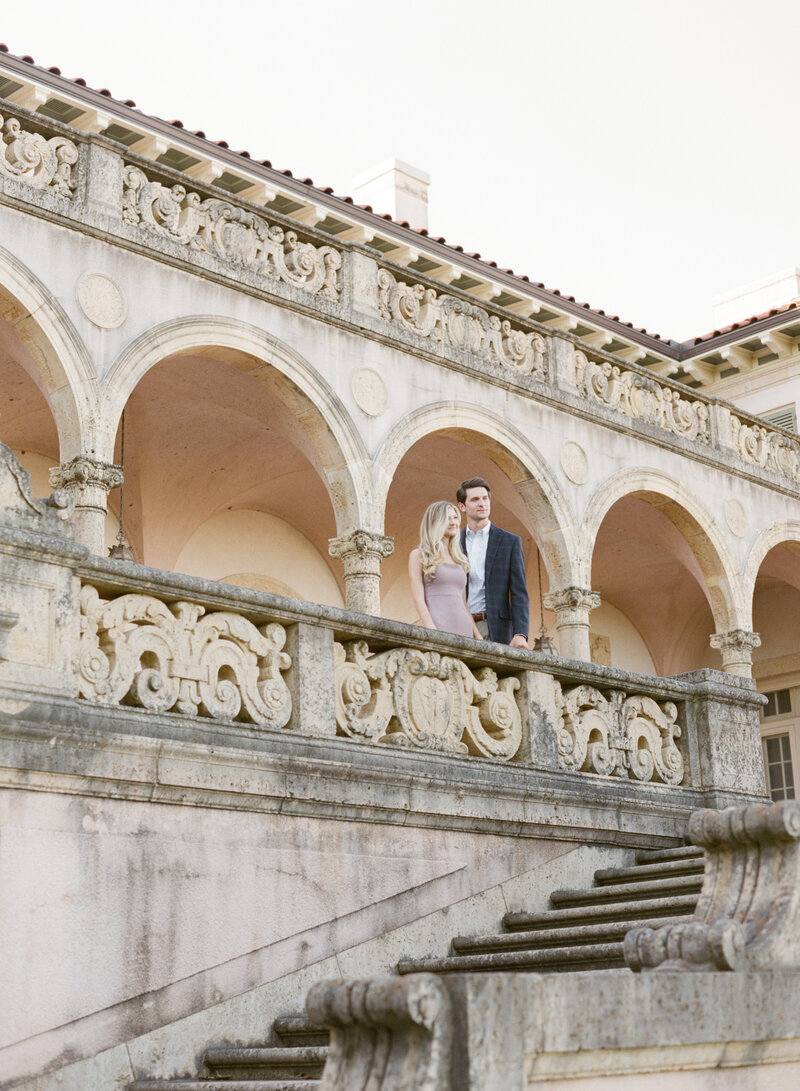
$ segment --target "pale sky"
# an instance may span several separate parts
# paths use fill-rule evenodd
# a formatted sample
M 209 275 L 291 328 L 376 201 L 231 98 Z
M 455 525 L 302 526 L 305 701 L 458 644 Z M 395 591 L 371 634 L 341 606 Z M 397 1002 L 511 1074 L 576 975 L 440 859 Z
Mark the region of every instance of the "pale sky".
M 790 0 L 600 1 L 453 0 L 241 2 L 179 4 L 41 1 L 4 7 L 0 37 L 11 50 L 137 103 L 144 111 L 206 131 L 208 136 L 349 195 L 353 176 L 394 155 L 430 173 L 430 232 L 635 324 L 679 340 L 712 330 L 711 297 L 779 270 L 800 265 L 800 137 L 797 130 L 800 5 Z

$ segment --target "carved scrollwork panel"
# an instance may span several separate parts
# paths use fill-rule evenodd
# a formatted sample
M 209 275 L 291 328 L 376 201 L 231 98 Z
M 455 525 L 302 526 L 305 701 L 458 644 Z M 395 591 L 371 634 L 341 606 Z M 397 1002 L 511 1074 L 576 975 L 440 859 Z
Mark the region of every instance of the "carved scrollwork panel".
M 435 652 L 412 649 L 392 649 L 372 655 L 364 641 L 335 647 L 336 706 L 337 724 L 340 734 L 365 741 L 464 755 L 468 753 L 508 760 L 518 751 L 521 741 L 521 719 L 514 695 L 519 683 L 514 677 L 498 680 L 495 672 L 487 668 L 473 674 L 461 660 Z
M 256 725 L 277 728 L 285 726 L 291 716 L 291 696 L 281 673 L 291 667 L 290 657 L 282 650 L 286 638 L 285 629 L 275 623 L 259 627 L 237 614 L 221 611 L 205 615 L 205 607 L 187 602 L 166 604 L 151 595 L 129 594 L 104 601 L 95 588 L 87 585 L 81 589 L 81 638 L 77 663 L 80 692 L 85 699 L 103 705 L 128 704 L 159 712 L 176 711 L 186 715 L 249 722 Z
M 682 733 L 677 721 L 678 711 L 674 702 L 659 704 L 651 698 L 639 695 L 627 696 L 621 691 L 612 690 L 607 695 L 590 685 L 582 685 L 565 692 L 559 689 L 557 695 L 561 721 L 557 728 L 558 762 L 563 769 L 627 777 L 642 781 L 658 780 L 666 784 L 677 785 L 683 782 L 684 772 L 683 756 L 675 741 Z
M 124 221 L 169 238 L 192 250 L 211 254 L 227 264 L 240 267 L 272 279 L 276 279 L 310 293 L 337 301 L 340 293 L 339 271 L 342 263 L 341 252 L 329 246 L 319 246 L 299 239 L 297 233 L 268 222 L 264 217 L 230 202 L 214 198 L 204 199 L 196 192 L 189 192 L 181 185 L 168 186 L 150 179 L 137 167 L 129 166 L 125 168 L 122 216 Z
M 771 471 L 794 482 L 800 481 L 800 443 L 787 436 L 760 425 L 748 424 L 732 413 L 730 419 L 732 441 L 739 456 L 743 461 Z
M 422 337 L 463 350 L 481 359 L 491 360 L 516 373 L 544 378 L 545 342 L 541 335 L 512 325 L 511 321 L 490 313 L 483 308 L 418 283 L 408 284 L 395 278 L 388 270 L 380 269 L 378 273 L 378 302 L 382 318 Z
M 595 361 L 582 352 L 577 350 L 575 357 L 577 388 L 585 397 L 598 402 L 628 417 L 658 426 L 675 435 L 709 445 L 711 441 L 709 413 L 705 402 L 692 400 L 673 388 L 659 383 L 650 377 L 607 361 Z
M 74 142 L 64 137 L 59 136 L 48 139 L 38 133 L 23 130 L 20 121 L 13 117 L 5 119 L 0 114 L 0 174 L 21 180 L 39 189 L 47 190 L 65 198 L 71 198 L 76 185 L 74 167 L 78 159 L 78 149 Z

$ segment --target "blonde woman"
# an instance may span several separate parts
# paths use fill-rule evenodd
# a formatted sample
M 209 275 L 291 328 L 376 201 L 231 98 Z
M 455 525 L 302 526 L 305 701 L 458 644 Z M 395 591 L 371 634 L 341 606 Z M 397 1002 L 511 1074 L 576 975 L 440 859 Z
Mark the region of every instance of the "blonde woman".
M 420 545 L 411 552 L 409 559 L 409 574 L 413 601 L 423 626 L 478 639 L 482 638 L 467 607 L 466 593 L 468 562 L 459 541 L 461 515 L 457 508 L 447 501 L 439 501 L 430 505 L 425 512 L 420 526 Z

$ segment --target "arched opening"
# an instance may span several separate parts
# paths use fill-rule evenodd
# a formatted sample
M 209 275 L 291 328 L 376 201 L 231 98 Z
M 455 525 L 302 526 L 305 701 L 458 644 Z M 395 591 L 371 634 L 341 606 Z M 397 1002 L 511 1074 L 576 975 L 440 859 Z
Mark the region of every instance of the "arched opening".
M 179 351 L 151 365 L 133 388 L 124 409 L 124 527 L 137 561 L 162 568 L 338 606 L 344 604 L 342 566 L 328 555 L 328 539 L 337 535 L 337 515 L 323 464 L 325 444 L 315 443 L 321 415 L 277 369 L 238 350 L 199 345 Z M 114 458 L 122 460 L 122 422 L 118 429 Z
M 631 491 L 615 499 L 610 488 L 603 502 L 595 502 L 588 524 L 594 519 L 597 524 L 592 551 L 591 587 L 601 595 L 602 606 L 591 614 L 593 658 L 613 666 L 666 676 L 707 667 L 721 669 L 719 654 L 708 644 L 711 634 L 731 627 L 730 582 L 717 548 L 698 517 L 671 496 L 651 489 L 636 489 L 634 484 Z
M 772 536 L 754 546 L 753 562 L 757 562 L 759 554 L 764 553 L 753 582 L 753 629 L 760 635 L 761 645 L 753 651 L 753 672 L 759 691 L 767 696 L 767 704 L 761 712 L 763 746 L 768 790 L 774 800 L 796 798 L 796 787 L 800 779 L 800 540 L 787 539 L 770 546 Z
M 561 529 L 566 521 L 555 510 L 560 500 L 553 501 L 543 488 L 544 471 L 536 475 L 531 467 L 535 456 L 530 452 L 527 466 L 520 453 L 490 433 L 497 429 L 497 421 L 483 417 L 480 431 L 475 426 L 480 421 L 461 412 L 471 426 L 457 425 L 435 428 L 419 436 L 409 427 L 406 448 L 395 464 L 385 502 L 385 530 L 396 539 L 394 555 L 383 562 L 382 599 L 384 616 L 412 623 L 418 620 L 411 597 L 407 571 L 409 553 L 419 542 L 420 520 L 427 506 L 438 499 L 454 501 L 459 482 L 474 475 L 485 478 L 492 488 L 491 522 L 522 538 L 531 611 L 530 638 L 536 638 L 540 629 L 539 560 L 540 550 L 542 592 L 548 592 L 551 580 L 569 578 L 570 559 Z M 544 610 L 544 623 L 555 641 L 554 616 Z M 513 443 L 517 437 L 503 437 Z

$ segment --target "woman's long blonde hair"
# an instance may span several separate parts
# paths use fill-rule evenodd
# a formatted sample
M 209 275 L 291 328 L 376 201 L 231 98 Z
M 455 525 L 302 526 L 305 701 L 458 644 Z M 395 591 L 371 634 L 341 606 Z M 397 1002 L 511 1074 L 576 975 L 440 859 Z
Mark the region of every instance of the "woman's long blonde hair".
M 431 504 L 424 513 L 420 528 L 420 548 L 423 578 L 428 581 L 432 581 L 440 563 L 455 563 L 460 565 L 465 572 L 469 571 L 468 560 L 461 546 L 459 534 L 454 535 L 448 542 L 444 537 L 451 509 L 459 512 L 455 505 L 447 501 L 439 501 Z

